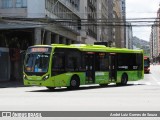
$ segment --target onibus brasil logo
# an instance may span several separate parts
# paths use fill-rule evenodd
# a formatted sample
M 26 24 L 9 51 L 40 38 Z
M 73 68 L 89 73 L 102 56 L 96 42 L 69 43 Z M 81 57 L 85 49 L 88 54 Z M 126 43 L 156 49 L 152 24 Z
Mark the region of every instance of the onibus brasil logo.
M 6 118 L 13 117 L 42 117 L 42 114 L 39 112 L 2 112 L 2 117 L 8 117 Z

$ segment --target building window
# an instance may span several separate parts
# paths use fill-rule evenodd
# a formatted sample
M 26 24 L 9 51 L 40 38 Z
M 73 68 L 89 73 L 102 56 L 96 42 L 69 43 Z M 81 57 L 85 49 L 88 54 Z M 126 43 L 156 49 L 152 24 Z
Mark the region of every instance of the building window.
M 27 7 L 27 0 L 22 0 L 22 7 Z
M 18 8 L 22 8 L 27 7 L 27 0 L 16 0 L 16 7 Z
M 2 0 L 2 8 L 12 8 L 13 6 L 13 1 L 11 0 Z

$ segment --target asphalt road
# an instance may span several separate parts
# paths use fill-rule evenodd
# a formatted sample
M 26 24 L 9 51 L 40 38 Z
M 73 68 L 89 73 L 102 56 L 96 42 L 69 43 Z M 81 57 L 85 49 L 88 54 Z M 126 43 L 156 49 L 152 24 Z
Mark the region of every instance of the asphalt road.
M 156 65 L 151 67 L 151 74 L 145 74 L 144 79 L 136 82 L 128 82 L 128 86 L 118 86 L 111 84 L 107 87 L 99 87 L 98 85 L 86 86 L 82 86 L 77 90 L 69 90 L 65 88 L 59 88 L 54 91 L 49 91 L 44 87 L 26 87 L 20 86 L 0 87 L 0 111 L 160 111 L 160 70 L 159 72 L 160 66 Z M 95 119 L 101 120 L 103 118 L 92 118 Z M 144 120 L 151 120 L 151 118 L 147 118 Z M 75 118 L 65 118 L 71 120 Z M 105 120 L 110 120 L 110 118 L 105 118 Z M 123 118 L 113 118 L 119 120 Z M 90 118 L 82 118 L 87 120 Z M 135 118 L 137 119 L 141 120 L 141 118 Z M 156 120 L 159 118 L 153 118 Z M 60 117 L 56 119 L 61 119 Z M 75 119 L 80 119 L 79 117 Z

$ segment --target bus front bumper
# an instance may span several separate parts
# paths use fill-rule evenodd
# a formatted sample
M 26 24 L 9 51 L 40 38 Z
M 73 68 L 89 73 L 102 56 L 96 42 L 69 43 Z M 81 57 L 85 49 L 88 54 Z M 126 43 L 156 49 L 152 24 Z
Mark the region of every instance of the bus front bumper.
M 49 86 L 47 87 L 51 86 L 50 87 L 54 86 L 54 82 L 44 81 L 40 80 L 42 81 L 32 80 L 33 81 L 29 80 L 24 80 L 24 85 L 29 86 Z

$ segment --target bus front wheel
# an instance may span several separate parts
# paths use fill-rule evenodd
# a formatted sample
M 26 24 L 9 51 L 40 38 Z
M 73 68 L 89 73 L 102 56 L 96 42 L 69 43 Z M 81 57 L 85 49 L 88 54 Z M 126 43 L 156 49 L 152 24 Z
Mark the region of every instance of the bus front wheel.
M 80 81 L 78 77 L 77 76 L 73 76 L 71 79 L 70 84 L 71 85 L 67 88 L 71 89 L 75 89 L 79 88 L 80 84 Z

